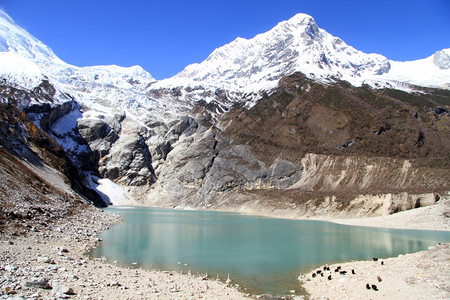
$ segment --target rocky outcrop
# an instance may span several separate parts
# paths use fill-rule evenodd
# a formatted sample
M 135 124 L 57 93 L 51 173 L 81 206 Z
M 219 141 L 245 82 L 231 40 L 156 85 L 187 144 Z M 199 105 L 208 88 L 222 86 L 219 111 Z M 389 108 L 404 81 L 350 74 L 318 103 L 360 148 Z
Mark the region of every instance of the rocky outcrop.
M 301 178 L 290 187 L 294 189 L 299 189 L 307 191 L 330 192 L 346 192 L 355 193 L 392 191 L 415 190 L 426 189 L 428 185 L 432 184 L 437 190 L 444 190 L 448 188 L 446 181 L 450 178 L 448 172 L 445 168 L 440 169 L 436 168 L 431 175 L 431 169 L 423 168 L 419 160 L 412 160 L 391 158 L 375 157 L 323 155 L 308 153 L 302 158 L 301 163 L 303 171 Z
M 215 140 L 214 135 L 206 135 L 200 142 L 194 141 L 177 145 L 168 157 L 169 161 L 163 166 L 158 183 L 148 195 L 146 204 L 185 207 L 197 207 L 256 212 L 284 210 L 301 215 L 337 214 L 362 216 L 383 215 L 418 207 L 430 205 L 440 199 L 434 193 L 427 193 L 431 183 L 434 191 L 448 191 L 449 174 L 447 168 L 433 169 L 423 166 L 421 161 L 413 160 L 374 157 L 323 155 L 308 153 L 297 163 L 278 158 L 269 166 L 254 156 L 248 146 L 224 146 L 219 142 L 214 148 Z
M 433 94 L 426 96 L 396 94 L 392 91 L 376 91 L 364 88 L 356 89 L 346 85 L 329 87 L 316 84 L 298 74 L 281 81 L 279 91 L 261 100 L 251 109 L 235 106 L 215 121 L 213 112 L 201 108 L 202 114 L 193 115 L 204 118 L 192 120 L 196 127 L 182 134 L 168 145 L 160 142 L 156 184 L 152 186 L 143 202 L 152 205 L 211 208 L 237 210 L 247 207 L 257 210 L 290 210 L 305 214 L 342 212 L 367 215 L 385 214 L 429 204 L 433 201 L 424 201 L 424 194 L 447 191 L 450 174 L 448 167 L 447 146 L 443 141 L 449 141 L 449 130 L 445 122 L 446 115 L 436 114 L 432 108 L 434 102 L 443 100 Z M 206 114 L 213 121 L 203 126 Z M 363 202 L 367 208 L 362 210 Z M 169 151 L 165 159 L 163 154 Z M 326 209 L 320 210 L 322 204 Z
M 25 110 L 29 115 L 34 116 L 34 121 L 39 124 L 42 129 L 46 131 L 50 131 L 52 125 L 59 119 L 70 113 L 73 110 L 77 108 L 77 104 L 71 100 L 60 105 L 53 107 L 46 105 L 40 106 L 42 105 L 33 105 Z M 34 114 L 39 114 L 35 117 Z
M 98 206 L 104 206 L 106 205 L 98 194 L 84 183 L 84 177 L 78 166 L 74 165 L 72 160 L 65 150 L 54 137 L 40 128 L 18 106 L 22 97 L 29 95 L 28 92 L 16 89 L 5 88 L 0 86 L 0 92 L 9 92 L 13 91 L 14 96 L 10 96 L 9 104 L 0 104 L 0 148 L 3 165 L 13 171 L 6 172 L 10 175 L 5 177 L 4 182 L 22 182 L 27 175 L 18 176 L 21 174 L 27 174 L 29 171 L 19 172 L 24 168 L 20 163 L 21 159 L 27 162 L 34 167 L 41 168 L 41 173 L 46 168 L 50 168 L 59 173 L 66 180 L 55 189 L 59 190 L 67 188 L 68 184 L 75 192 L 88 199 L 94 204 Z M 26 189 L 28 182 L 16 188 L 19 190 Z M 54 106 L 61 111 L 65 110 L 60 106 Z M 12 173 L 21 179 L 11 178 Z M 36 117 L 35 113 L 30 113 L 30 117 Z M 48 192 L 54 189 L 54 187 L 49 187 Z M 65 108 L 72 106 L 74 104 L 70 103 Z M 32 191 L 28 194 L 33 195 L 36 191 Z M 50 114 L 52 110 L 45 111 Z
M 139 131 L 130 129 L 123 132 L 114 145 L 110 150 L 109 154 L 101 158 L 100 162 L 99 171 L 102 176 L 118 182 L 127 186 L 136 186 L 150 184 L 155 182 L 154 170 L 151 164 L 152 160 L 150 152 L 143 136 Z
M 98 152 L 100 157 L 105 156 L 109 151 L 112 145 L 119 139 L 119 135 L 121 130 L 121 126 L 120 122 L 115 118 L 112 117 L 103 119 L 97 118 L 82 118 L 77 121 L 77 128 L 79 133 L 90 146 L 91 149 Z

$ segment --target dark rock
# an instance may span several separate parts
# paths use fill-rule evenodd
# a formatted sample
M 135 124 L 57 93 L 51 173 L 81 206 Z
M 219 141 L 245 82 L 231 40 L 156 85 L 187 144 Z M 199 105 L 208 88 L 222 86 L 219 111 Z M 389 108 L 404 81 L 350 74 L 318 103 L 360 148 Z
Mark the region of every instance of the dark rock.
M 38 278 L 33 278 L 25 283 L 25 286 L 29 287 L 33 287 L 45 289 L 50 289 L 51 287 L 47 278 L 41 277 L 36 277 Z
M 40 118 L 40 124 L 42 129 L 46 131 L 49 131 L 53 123 L 55 123 L 57 120 L 71 112 L 73 109 L 77 109 L 79 107 L 75 102 L 71 101 L 69 101 L 57 106 L 53 108 L 43 106 L 43 112 L 45 112 L 44 116 Z M 31 108 L 27 110 L 27 114 L 31 111 L 35 112 L 38 109 L 36 108 L 32 110 Z
M 374 132 L 376 135 L 380 135 L 384 132 L 390 130 L 390 126 L 389 125 L 385 125 L 381 127 L 376 131 Z
M 447 109 L 442 107 L 439 107 L 435 109 L 435 113 L 438 114 L 447 114 L 448 112 L 448 110 Z

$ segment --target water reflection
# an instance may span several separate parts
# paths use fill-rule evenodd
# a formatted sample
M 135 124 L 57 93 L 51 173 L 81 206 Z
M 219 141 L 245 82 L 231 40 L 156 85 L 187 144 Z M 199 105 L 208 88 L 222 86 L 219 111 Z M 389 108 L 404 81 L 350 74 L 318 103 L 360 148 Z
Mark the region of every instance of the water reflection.
M 450 240 L 450 233 L 422 231 L 379 229 L 340 225 L 324 222 L 274 219 L 248 216 L 238 214 L 214 212 L 181 211 L 151 208 L 142 208 L 126 209 L 114 208 L 114 212 L 124 215 L 125 224 L 115 226 L 101 235 L 105 242 L 91 252 L 93 256 L 102 256 L 127 264 L 137 262 L 141 265 L 170 270 L 180 269 L 219 275 L 223 278 L 229 273 L 236 282 L 257 293 L 285 293 L 292 289 L 298 289 L 297 275 L 300 271 L 313 266 L 340 261 L 367 259 L 374 257 L 385 257 L 419 251 L 437 243 Z

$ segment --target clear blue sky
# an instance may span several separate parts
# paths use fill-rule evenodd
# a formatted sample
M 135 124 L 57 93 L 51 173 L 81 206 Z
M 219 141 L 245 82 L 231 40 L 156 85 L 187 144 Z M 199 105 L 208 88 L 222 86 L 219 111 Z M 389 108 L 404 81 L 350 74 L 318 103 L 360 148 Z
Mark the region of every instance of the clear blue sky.
M 225 45 L 238 37 L 251 38 L 258 34 L 269 30 L 278 23 L 300 12 L 312 15 L 320 27 L 359 50 L 369 53 L 379 53 L 390 59 L 403 61 L 424 58 L 443 48 L 450 48 L 450 0 L 412 0 L 408 1 L 388 0 L 251 0 L 127 0 L 0 0 L 0 8 L 7 12 L 17 23 L 46 44 L 64 61 L 79 66 L 114 64 L 122 66 L 140 65 L 157 79 L 161 79 L 173 76 L 189 64 L 203 61 L 215 48 Z

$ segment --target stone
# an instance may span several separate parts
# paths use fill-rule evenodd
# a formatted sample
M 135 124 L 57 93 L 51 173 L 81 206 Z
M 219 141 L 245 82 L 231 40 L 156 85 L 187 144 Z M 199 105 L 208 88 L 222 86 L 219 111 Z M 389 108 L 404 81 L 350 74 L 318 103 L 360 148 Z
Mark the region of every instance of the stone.
M 69 251 L 66 247 L 62 246 L 60 247 L 58 247 L 59 252 L 64 253 L 68 253 Z
M 107 286 L 115 287 L 114 286 L 120 287 L 121 285 L 121 284 L 115 281 L 113 281 L 107 284 Z
M 51 261 L 52 260 L 48 257 L 37 257 L 37 261 L 41 263 L 50 263 Z
M 41 277 L 36 277 L 32 278 L 30 279 L 32 280 L 26 281 L 25 286 L 29 287 L 33 287 L 45 289 L 50 289 L 51 287 L 47 278 Z
M 53 284 L 52 293 L 56 295 L 74 295 L 74 292 L 72 288 L 66 286 L 59 283 L 55 283 L 55 281 Z
M 2 286 L 2 288 L 1 289 L 4 294 L 6 294 L 10 295 L 18 293 L 12 288 L 13 287 L 8 285 L 6 286 Z
M 55 265 L 51 265 L 53 266 L 50 266 L 47 268 L 46 269 L 47 272 L 57 272 L 59 268 L 59 266 Z
M 17 270 L 18 268 L 17 266 L 13 265 L 7 265 L 4 267 L 5 271 L 11 272 Z
M 69 274 L 67 277 L 68 280 L 71 281 L 78 280 L 79 278 L 77 275 L 73 274 Z

